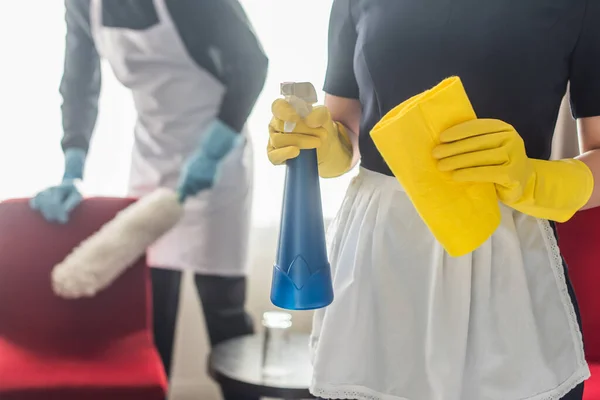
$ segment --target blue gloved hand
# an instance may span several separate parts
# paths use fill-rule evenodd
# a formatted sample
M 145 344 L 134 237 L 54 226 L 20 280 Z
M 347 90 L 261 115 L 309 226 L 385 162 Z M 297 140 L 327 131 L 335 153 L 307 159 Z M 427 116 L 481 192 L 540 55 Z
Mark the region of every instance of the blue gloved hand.
M 179 196 L 182 202 L 189 196 L 197 195 L 200 191 L 211 188 L 218 179 L 221 162 L 225 157 L 238 142 L 241 135 L 233 130 L 221 121 L 215 120 L 211 125 L 202 140 L 198 149 L 187 161 L 183 169 L 178 188 Z
M 64 224 L 68 222 L 70 213 L 82 200 L 82 196 L 75 185 L 75 181 L 82 179 L 86 152 L 80 149 L 67 149 L 65 152 L 65 170 L 62 183 L 56 186 L 51 187 L 37 194 L 30 202 L 31 208 L 40 212 L 47 221 Z

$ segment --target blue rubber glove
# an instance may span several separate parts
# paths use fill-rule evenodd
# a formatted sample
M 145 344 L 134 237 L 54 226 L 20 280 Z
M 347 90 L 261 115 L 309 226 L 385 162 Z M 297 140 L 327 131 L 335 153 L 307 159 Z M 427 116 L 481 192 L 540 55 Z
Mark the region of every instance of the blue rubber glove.
M 61 184 L 49 188 L 37 194 L 30 202 L 31 208 L 40 212 L 47 221 L 63 224 L 67 223 L 71 212 L 82 200 L 82 196 L 76 187 L 75 181 L 82 179 L 86 152 L 80 149 L 73 148 L 65 150 L 65 170 Z
M 218 179 L 219 175 L 220 165 L 225 157 L 236 145 L 242 136 L 233 130 L 221 121 L 215 120 L 208 129 L 201 142 L 199 147 L 187 161 L 183 169 L 178 189 L 180 201 L 184 201 L 189 196 L 193 196 L 204 190 L 211 188 Z

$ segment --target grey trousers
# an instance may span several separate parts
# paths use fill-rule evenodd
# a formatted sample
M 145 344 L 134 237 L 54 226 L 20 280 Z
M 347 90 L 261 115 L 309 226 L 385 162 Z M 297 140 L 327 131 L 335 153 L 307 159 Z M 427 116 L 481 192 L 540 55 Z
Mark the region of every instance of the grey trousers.
M 224 277 L 196 274 L 193 279 L 201 302 L 211 347 L 223 341 L 244 335 L 254 333 L 253 323 L 251 318 L 245 309 L 246 289 L 246 277 Z M 182 275 L 180 271 L 156 268 L 151 268 L 153 300 L 153 323 L 155 343 L 167 374 L 170 379 L 172 371 L 172 363 L 176 324 L 179 305 L 179 299 Z M 258 399 L 232 393 L 222 386 L 223 399 L 228 400 L 258 400 Z

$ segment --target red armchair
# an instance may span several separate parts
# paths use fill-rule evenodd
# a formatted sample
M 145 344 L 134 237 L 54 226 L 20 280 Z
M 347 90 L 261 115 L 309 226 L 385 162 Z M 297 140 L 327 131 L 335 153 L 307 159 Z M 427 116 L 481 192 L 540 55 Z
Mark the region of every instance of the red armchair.
M 52 292 L 50 278 L 51 268 L 69 253 L 72 248 L 110 219 L 119 211 L 130 204 L 133 200 L 100 198 L 84 201 L 75 211 L 71 222 L 64 226 L 46 223 L 40 215 L 30 209 L 27 200 L 13 200 L 0 203 L 0 400 L 164 400 L 166 396 L 166 377 L 153 342 L 150 312 L 151 302 L 148 269 L 143 259 L 125 273 L 110 287 L 93 298 L 74 300 L 61 299 Z
M 593 376 L 586 382 L 584 400 L 600 400 L 600 291 L 599 287 L 600 279 L 600 208 L 578 212 L 569 222 L 558 225 L 559 245 L 569 268 L 569 273 L 578 301 L 581 313 L 583 335 L 585 339 L 585 353 Z

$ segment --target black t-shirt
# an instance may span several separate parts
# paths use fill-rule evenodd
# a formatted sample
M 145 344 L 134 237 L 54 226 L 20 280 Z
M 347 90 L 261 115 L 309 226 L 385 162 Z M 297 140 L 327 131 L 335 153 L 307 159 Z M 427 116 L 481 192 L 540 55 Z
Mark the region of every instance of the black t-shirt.
M 573 115 L 578 118 L 600 115 L 600 0 L 334 0 L 329 27 L 329 62 L 324 88 L 328 94 L 361 100 L 362 112 L 360 127 L 360 148 L 363 167 L 386 174 L 392 175 L 370 138 L 369 131 L 391 109 L 412 96 L 430 88 L 445 78 L 454 75 L 461 78 L 478 117 L 500 119 L 513 125 L 524 139 L 529 158 L 547 159 L 550 155 L 552 137 L 561 101 L 569 81 Z

